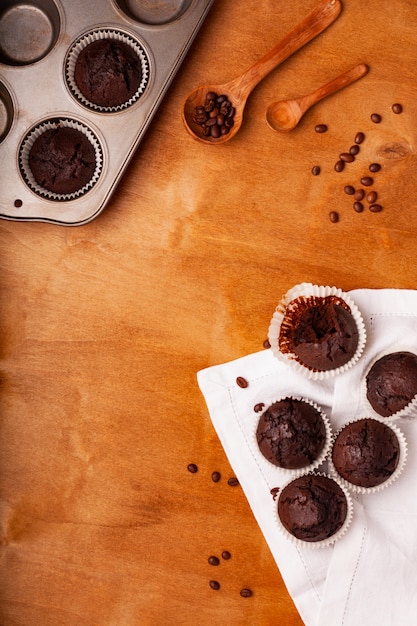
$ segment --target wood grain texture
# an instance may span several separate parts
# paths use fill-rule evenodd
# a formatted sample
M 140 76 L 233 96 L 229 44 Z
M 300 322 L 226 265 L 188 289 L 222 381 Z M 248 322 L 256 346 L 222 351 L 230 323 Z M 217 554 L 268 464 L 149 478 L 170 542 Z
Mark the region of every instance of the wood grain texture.
M 240 487 L 226 485 L 232 471 L 212 426 L 196 381 L 196 371 L 261 349 L 277 299 L 294 284 L 303 280 L 352 288 L 416 288 L 417 282 L 415 255 L 417 186 L 415 69 L 417 65 L 417 13 L 415 1 L 344 0 L 342 13 L 333 25 L 261 82 L 249 98 L 240 134 L 224 146 L 203 146 L 185 133 L 180 108 L 187 94 L 200 84 L 230 81 L 269 49 L 315 6 L 315 0 L 239 0 L 217 0 L 105 213 L 88 225 L 72 228 L 32 223 L 0 222 L 1 297 L 0 494 L 0 623 L 4 626 L 186 626 L 222 624 L 237 626 L 298 626 L 302 624 Z M 265 110 L 272 101 L 300 96 L 361 61 L 370 65 L 368 76 L 314 106 L 291 134 L 274 134 L 265 123 Z M 374 181 L 383 212 L 356 214 L 343 186 L 356 185 L 374 160 L 383 164 Z M 357 160 L 340 173 L 333 171 L 339 153 L 350 148 L 359 130 L 367 136 Z M 213 568 L 206 559 L 227 549 L 233 558 Z M 316 123 L 328 124 L 329 131 L 321 136 L 313 131 Z M 330 210 L 338 210 L 341 220 L 335 225 L 327 219 Z M 403 113 L 395 116 L 390 109 L 394 102 L 403 103 Z M 222 583 L 219 592 L 208 588 L 211 577 Z M 250 586 L 252 598 L 240 598 L 239 589 Z M 190 461 L 200 466 L 197 475 L 186 471 Z M 380 112 L 382 124 L 372 124 L 370 114 Z M 223 474 L 219 484 L 210 479 L 215 469 Z M 314 164 L 322 167 L 319 177 L 310 175 Z

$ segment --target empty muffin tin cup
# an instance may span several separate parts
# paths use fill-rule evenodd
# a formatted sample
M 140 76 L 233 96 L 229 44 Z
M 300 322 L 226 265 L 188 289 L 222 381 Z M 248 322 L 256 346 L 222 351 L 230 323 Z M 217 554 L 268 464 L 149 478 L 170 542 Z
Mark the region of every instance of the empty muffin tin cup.
M 366 342 L 366 330 L 362 316 L 357 306 L 347 294 L 337 287 L 321 286 L 310 283 L 297 284 L 285 294 L 277 306 L 270 323 L 268 334 L 268 339 L 273 355 L 279 360 L 289 365 L 297 371 L 312 380 L 324 380 L 338 375 L 346 371 L 356 364 L 364 350 Z M 291 328 L 291 319 L 288 319 L 288 313 L 295 310 L 300 305 L 312 298 L 325 298 L 332 297 L 344 303 L 350 310 L 356 325 L 358 333 L 358 340 L 356 349 L 349 361 L 342 365 L 333 369 L 319 370 L 314 369 L 302 363 L 298 356 L 289 348 L 283 349 L 281 338 L 287 328 Z
M 117 5 L 129 18 L 151 26 L 161 25 L 169 23 L 178 19 L 187 11 L 193 0 L 160 0 L 156 2 L 153 0 L 115 0 Z
M 14 115 L 14 111 L 13 102 L 9 91 L 5 85 L 0 82 L 0 143 L 6 138 L 10 130 L 13 120 Z
M 30 189 L 38 195 L 46 199 L 60 202 L 73 200 L 82 196 L 91 190 L 96 184 L 99 178 L 103 168 L 103 152 L 99 140 L 90 128 L 74 119 L 62 117 L 45 120 L 32 128 L 22 141 L 19 152 L 19 166 L 22 177 Z M 88 183 L 83 186 L 79 189 L 70 193 L 63 194 L 54 192 L 47 189 L 38 183 L 33 174 L 29 162 L 29 158 L 30 152 L 35 141 L 47 130 L 60 128 L 65 127 L 74 129 L 82 133 L 89 141 L 94 149 L 95 157 L 95 169 Z
M 391 423 L 389 424 L 382 418 L 378 418 L 365 416 L 364 418 L 360 418 L 350 421 L 345 424 L 335 433 L 333 445 L 335 445 L 340 434 L 348 426 L 362 419 L 368 419 L 379 422 L 392 431 L 398 440 L 399 448 L 399 453 L 398 462 L 392 473 L 382 482 L 376 486 L 365 487 L 351 482 L 342 476 L 337 470 L 333 462 L 332 451 L 330 453 L 328 461 L 328 473 L 347 489 L 356 494 L 372 494 L 384 490 L 397 480 L 404 470 L 407 458 L 407 443 L 403 432 L 395 425 Z
M 72 44 L 67 55 L 65 66 L 65 76 L 68 88 L 73 96 L 84 106 L 97 112 L 108 113 L 114 113 L 119 111 L 123 111 L 134 104 L 141 98 L 145 91 L 150 79 L 150 64 L 147 54 L 141 44 L 130 35 L 119 30 L 113 29 L 98 29 L 85 34 Z M 139 85 L 136 91 L 129 99 L 122 103 L 114 106 L 104 106 L 90 101 L 82 92 L 77 84 L 75 77 L 75 70 L 78 57 L 82 50 L 92 43 L 101 40 L 108 40 L 110 39 L 121 42 L 128 45 L 137 55 L 140 67 L 141 75 Z

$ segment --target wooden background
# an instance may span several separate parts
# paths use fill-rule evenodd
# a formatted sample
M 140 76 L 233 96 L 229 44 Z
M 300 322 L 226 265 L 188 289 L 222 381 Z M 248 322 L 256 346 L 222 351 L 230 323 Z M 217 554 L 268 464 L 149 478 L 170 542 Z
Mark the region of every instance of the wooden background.
M 200 145 L 184 131 L 180 111 L 186 94 L 200 84 L 233 79 L 270 48 L 316 5 L 316 0 L 217 0 L 106 211 L 90 224 L 69 228 L 39 223 L 0 222 L 1 288 L 0 624 L 8 626 L 206 626 L 216 623 L 237 626 L 298 626 L 302 624 L 240 487 L 226 484 L 232 472 L 212 426 L 196 380 L 196 371 L 261 349 L 277 299 L 297 282 L 308 281 L 351 288 L 417 287 L 416 234 L 417 7 L 414 0 L 345 0 L 338 21 L 264 80 L 249 98 L 242 130 L 230 143 L 217 147 Z M 263 117 L 269 102 L 306 93 L 361 61 L 370 65 L 367 77 L 316 105 L 291 134 L 273 134 Z M 383 212 L 356 214 L 343 186 L 356 183 L 374 160 L 384 167 L 374 178 Z M 358 130 L 367 134 L 360 156 L 340 174 L 332 169 L 339 153 L 349 148 Z M 226 549 L 233 555 L 216 569 L 206 559 Z M 318 122 L 328 124 L 328 132 L 320 136 L 313 129 Z M 329 222 L 328 211 L 339 210 L 339 224 Z M 254 590 L 251 599 L 238 595 L 243 586 Z M 222 583 L 219 592 L 208 587 L 212 577 Z M 400 116 L 391 112 L 394 101 L 405 108 Z M 370 114 L 381 113 L 381 125 L 372 124 Z M 210 479 L 214 469 L 223 474 L 219 484 Z M 322 166 L 320 177 L 310 175 L 314 164 Z M 200 468 L 196 475 L 186 471 L 192 461 Z

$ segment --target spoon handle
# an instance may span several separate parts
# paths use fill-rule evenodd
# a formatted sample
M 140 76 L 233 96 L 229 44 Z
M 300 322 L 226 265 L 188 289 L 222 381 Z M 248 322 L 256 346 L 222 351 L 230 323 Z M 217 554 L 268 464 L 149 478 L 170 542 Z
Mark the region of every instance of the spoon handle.
M 332 23 L 336 19 L 340 12 L 342 7 L 340 0 L 323 0 L 270 51 L 250 67 L 239 77 L 232 81 L 229 85 L 231 89 L 243 99 L 247 97 L 259 82 L 281 63 L 320 33 Z
M 347 86 L 366 75 L 368 73 L 369 69 L 367 65 L 362 63 L 357 65 L 310 93 L 298 100 L 300 108 L 305 111 L 320 100 Z

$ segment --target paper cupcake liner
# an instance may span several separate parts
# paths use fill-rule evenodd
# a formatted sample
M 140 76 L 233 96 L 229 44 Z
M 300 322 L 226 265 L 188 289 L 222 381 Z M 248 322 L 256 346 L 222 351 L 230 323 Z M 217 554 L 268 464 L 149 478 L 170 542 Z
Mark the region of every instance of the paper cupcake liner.
M 78 39 L 71 47 L 67 55 L 65 66 L 65 76 L 67 84 L 72 95 L 84 106 L 97 112 L 108 113 L 123 111 L 134 104 L 143 94 L 149 82 L 150 70 L 150 66 L 147 54 L 141 44 L 131 36 L 121 31 L 113 29 L 99 29 L 90 32 Z M 100 39 L 114 39 L 122 42 L 128 45 L 134 50 L 137 55 L 141 65 L 142 76 L 140 84 L 134 95 L 127 101 L 119 105 L 106 107 L 98 105 L 88 100 L 81 92 L 78 87 L 74 77 L 76 61 L 81 51 L 89 44 Z
M 335 287 L 313 285 L 312 283 L 302 283 L 295 286 L 287 292 L 281 300 L 276 309 L 271 320 L 268 332 L 268 339 L 273 355 L 279 360 L 288 364 L 297 371 L 308 377 L 310 380 L 324 380 L 341 374 L 355 365 L 363 353 L 366 342 L 366 331 L 362 316 L 356 305 L 350 297 L 340 289 Z M 282 324 L 289 304 L 300 297 L 310 297 L 312 296 L 323 298 L 330 296 L 335 296 L 343 300 L 350 309 L 352 315 L 356 323 L 358 331 L 358 344 L 354 355 L 347 363 L 340 367 L 329 370 L 314 370 L 303 364 L 294 353 L 283 353 L 279 347 L 279 338 Z
M 278 507 L 279 495 L 273 503 L 273 516 L 276 524 L 279 530 L 290 542 L 299 547 L 315 549 L 319 549 L 331 546 L 342 538 L 348 530 L 351 524 L 353 516 L 353 501 L 350 493 L 338 478 L 334 477 L 322 472 L 305 472 L 303 475 L 325 476 L 332 479 L 338 485 L 345 495 L 347 504 L 347 512 L 346 517 L 340 529 L 331 536 L 323 540 L 317 541 L 308 541 L 297 538 L 288 531 L 282 523 L 278 513 Z M 289 480 L 280 488 L 279 492 L 281 494 L 285 487 L 291 483 L 294 477 Z
M 262 462 L 270 468 L 273 468 L 284 475 L 294 478 L 298 476 L 317 469 L 327 460 L 330 450 L 332 446 L 333 438 L 331 426 L 329 419 L 320 406 L 311 400 L 300 396 L 287 395 L 267 403 L 260 413 L 257 414 L 258 418 L 254 426 L 253 433 L 253 440 L 257 455 Z M 319 412 L 324 424 L 326 433 L 324 445 L 318 457 L 311 463 L 302 467 L 294 469 L 286 468 L 276 465 L 270 461 L 262 454 L 257 441 L 257 429 L 259 421 L 262 415 L 268 408 L 271 404 L 287 398 L 294 400 L 301 400 L 314 408 Z
M 362 403 L 366 411 L 370 416 L 378 418 L 384 421 L 384 423 L 391 423 L 400 420 L 410 420 L 417 417 L 417 393 L 414 397 L 404 408 L 389 416 L 383 416 L 374 409 L 367 398 L 367 391 L 366 378 L 373 365 L 380 359 L 385 356 L 398 352 L 411 352 L 417 356 L 417 352 L 408 346 L 400 345 L 394 345 L 380 352 L 379 352 L 377 356 L 370 362 L 365 371 L 361 386 L 361 395 Z
M 21 174 L 28 187 L 38 195 L 44 198 L 55 201 L 69 201 L 78 198 L 88 192 L 97 183 L 103 168 L 103 151 L 98 139 L 91 129 L 76 120 L 69 118 L 63 117 L 50 119 L 40 123 L 29 131 L 22 143 L 19 152 L 19 166 Z M 41 186 L 34 177 L 29 164 L 29 154 L 34 143 L 38 137 L 48 130 L 59 127 L 68 127 L 82 132 L 89 140 L 93 147 L 95 152 L 96 166 L 93 174 L 89 182 L 81 188 L 73 192 L 66 194 L 60 194 L 49 190 Z
M 396 468 L 392 474 L 382 483 L 373 487 L 364 487 L 351 483 L 340 475 L 333 464 L 332 453 L 329 454 L 328 464 L 329 474 L 336 479 L 347 489 L 356 494 L 371 494 L 381 491 L 385 489 L 398 479 L 404 469 L 407 458 L 407 443 L 404 435 L 400 429 L 396 425 L 389 423 L 383 418 L 365 416 L 345 423 L 335 434 L 333 440 L 335 442 L 340 432 L 349 425 L 359 420 L 368 418 L 383 424 L 394 432 L 398 439 L 400 451 L 399 456 L 399 460 Z

